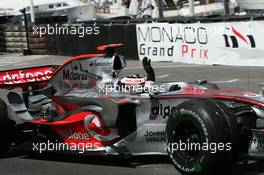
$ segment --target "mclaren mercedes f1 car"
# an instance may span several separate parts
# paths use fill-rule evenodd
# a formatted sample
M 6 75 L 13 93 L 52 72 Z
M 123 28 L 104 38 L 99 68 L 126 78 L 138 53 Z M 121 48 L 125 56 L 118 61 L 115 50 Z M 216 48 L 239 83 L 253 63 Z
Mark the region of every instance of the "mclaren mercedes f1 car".
M 10 148 L 28 139 L 32 141 L 35 150 L 73 152 L 91 155 L 168 155 L 177 169 L 183 174 L 214 174 L 228 167 L 242 155 L 248 155 L 248 157 L 264 157 L 264 97 L 261 89 L 260 94 L 246 92 L 226 90 L 220 90 L 218 86 L 205 80 L 198 80 L 191 82 L 156 82 L 154 71 L 148 58 L 142 60 L 146 75 L 136 74 L 121 76 L 120 72 L 126 67 L 125 58 L 114 51 L 123 44 L 109 44 L 97 47 L 103 54 L 90 54 L 73 57 L 60 66 L 55 65 L 0 71 L 0 88 L 9 90 L 6 101 L 0 99 L 0 133 L 1 137 L 0 154 L 4 155 Z M 22 89 L 19 93 L 13 89 Z

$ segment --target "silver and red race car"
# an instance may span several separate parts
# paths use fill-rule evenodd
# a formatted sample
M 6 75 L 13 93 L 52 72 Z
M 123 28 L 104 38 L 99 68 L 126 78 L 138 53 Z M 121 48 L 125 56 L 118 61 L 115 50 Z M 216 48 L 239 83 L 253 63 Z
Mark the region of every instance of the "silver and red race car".
M 147 155 L 168 155 L 177 169 L 184 174 L 214 174 L 225 170 L 242 155 L 247 155 L 253 158 L 264 157 L 264 98 L 261 90 L 260 94 L 245 92 L 225 90 L 220 90 L 216 84 L 210 83 L 205 80 L 198 80 L 191 82 L 155 82 L 155 74 L 148 58 L 143 58 L 143 66 L 146 72 L 146 77 L 135 74 L 120 77 L 119 73 L 126 67 L 125 58 L 114 51 L 123 44 L 109 44 L 97 47 L 105 54 L 90 54 L 73 57 L 60 66 L 55 65 L 2 71 L 0 75 L 0 88 L 10 90 L 7 96 L 7 102 L 0 100 L 0 133 L 1 137 L 0 154 L 4 155 L 11 147 L 29 138 L 32 142 L 32 149 L 41 153 L 45 151 L 68 152 L 91 155 L 118 155 L 122 156 Z M 22 89 L 21 93 L 11 90 Z

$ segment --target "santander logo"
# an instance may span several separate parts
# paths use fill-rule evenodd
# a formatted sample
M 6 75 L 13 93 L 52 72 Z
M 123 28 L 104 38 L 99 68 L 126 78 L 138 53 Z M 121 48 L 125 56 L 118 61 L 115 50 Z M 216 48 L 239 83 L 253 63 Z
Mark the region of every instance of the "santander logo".
M 13 70 L 0 72 L 0 85 L 9 85 L 27 83 L 42 81 L 46 81 L 49 80 L 54 72 L 52 68 L 48 67 L 43 67 L 41 68 L 34 68 L 19 70 Z

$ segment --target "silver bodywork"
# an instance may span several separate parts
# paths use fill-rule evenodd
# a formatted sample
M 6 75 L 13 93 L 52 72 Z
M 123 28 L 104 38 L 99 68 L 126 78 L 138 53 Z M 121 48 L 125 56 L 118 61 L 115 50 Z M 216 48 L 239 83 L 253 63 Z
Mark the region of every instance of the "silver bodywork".
M 205 87 L 203 83 L 198 83 L 201 81 L 189 82 L 164 82 L 152 83 L 151 86 L 155 85 L 159 87 L 163 86 L 163 91 L 147 93 L 144 92 L 136 94 L 125 92 L 107 91 L 107 95 L 105 92 L 106 85 L 116 86 L 120 78 L 112 76 L 122 70 L 114 70 L 113 67 L 115 54 L 113 57 L 99 56 L 72 60 L 63 65 L 55 74 L 51 80 L 48 86 L 51 86 L 58 91 L 55 95 L 77 103 L 85 103 L 90 109 L 99 113 L 104 117 L 104 121 L 106 126 L 111 129 L 111 134 L 107 137 L 97 135 L 96 137 L 104 141 L 110 140 L 116 137 L 116 130 L 115 126 L 118 116 L 127 114 L 118 114 L 118 108 L 123 105 L 119 101 L 126 100 L 125 104 L 131 104 L 135 105 L 136 130 L 112 145 L 88 151 L 96 151 L 102 154 L 127 154 L 131 155 L 162 154 L 167 154 L 165 148 L 165 133 L 166 123 L 171 111 L 181 103 L 192 98 L 212 98 L 222 100 L 229 107 L 240 104 L 251 106 L 254 110 L 259 119 L 264 119 L 264 99 L 262 95 L 245 92 L 228 91 L 220 90 L 211 90 Z M 11 118 L 18 118 L 23 121 L 33 120 L 33 118 L 24 118 L 16 114 L 17 107 L 11 105 L 9 114 Z M 250 151 L 255 154 L 264 154 L 256 150 L 256 142 L 252 142 Z M 263 130 L 256 130 L 254 136 L 263 140 Z M 85 125 L 93 120 L 92 116 L 87 116 L 84 121 Z M 171 87 L 177 85 L 178 90 L 171 91 Z M 42 96 L 38 96 L 37 99 L 40 98 L 48 102 L 51 102 Z M 111 102 L 104 101 L 106 98 L 111 100 Z M 39 106 L 30 106 L 33 108 L 39 108 Z M 92 132 L 87 127 L 86 129 L 88 132 Z M 31 97 L 31 101 L 37 100 Z

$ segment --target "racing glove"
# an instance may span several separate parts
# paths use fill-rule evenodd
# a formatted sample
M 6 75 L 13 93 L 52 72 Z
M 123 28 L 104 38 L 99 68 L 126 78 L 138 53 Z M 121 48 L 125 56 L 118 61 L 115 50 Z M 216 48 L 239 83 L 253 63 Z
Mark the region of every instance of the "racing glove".
M 144 57 L 143 60 L 143 66 L 147 74 L 147 81 L 151 81 L 155 82 L 155 74 L 153 69 L 151 65 L 151 60 L 146 57 Z

